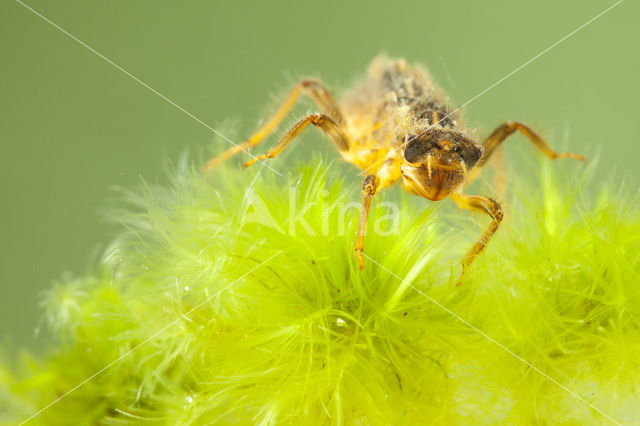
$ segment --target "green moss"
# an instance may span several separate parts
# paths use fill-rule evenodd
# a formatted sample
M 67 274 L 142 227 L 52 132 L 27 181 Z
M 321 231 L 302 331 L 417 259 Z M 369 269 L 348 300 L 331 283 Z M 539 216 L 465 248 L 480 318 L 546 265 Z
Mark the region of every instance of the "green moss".
M 537 178 L 516 178 L 505 201 L 507 216 L 500 232 L 470 270 L 462 287 L 455 287 L 461 257 L 481 232 L 487 221 L 395 191 L 382 196 L 374 209 L 370 224 L 392 225 L 383 219 L 391 211 L 380 202 L 392 200 L 399 206 L 399 229 L 386 236 L 368 232 L 365 251 L 372 259 L 360 273 L 351 254 L 358 214 L 355 208 L 343 213 L 327 206 L 359 200 L 358 191 L 340 183 L 338 167 L 317 161 L 283 180 L 266 170 L 244 172 L 228 165 L 207 179 L 197 170 L 180 165 L 169 187 L 145 187 L 141 193 L 126 193 L 123 209 L 114 213 L 125 229 L 89 277 L 63 280 L 46 293 L 42 305 L 49 324 L 61 340 L 50 355 L 36 359 L 24 354 L 18 368 L 0 370 L 0 419 L 8 424 L 23 421 L 79 384 L 84 384 L 29 421 L 36 424 L 122 424 L 137 423 L 184 424 L 485 424 L 495 422 L 526 424 L 600 424 L 608 419 L 547 377 L 551 378 L 619 422 L 640 422 L 638 387 L 640 380 L 640 213 L 637 199 L 606 187 L 594 201 L 584 201 L 593 190 L 581 182 L 560 183 L 556 164 L 546 163 Z M 290 217 L 304 211 L 303 220 L 292 225 Z M 500 347 L 479 333 L 478 329 L 504 346 Z M 87 382 L 83 381 L 118 360 Z

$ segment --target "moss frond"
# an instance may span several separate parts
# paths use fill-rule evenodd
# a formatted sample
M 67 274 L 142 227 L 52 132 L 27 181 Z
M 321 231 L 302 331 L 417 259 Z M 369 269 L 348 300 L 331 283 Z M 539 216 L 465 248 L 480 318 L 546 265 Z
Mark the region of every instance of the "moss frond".
M 332 165 L 318 159 L 284 180 L 264 170 L 244 172 L 226 166 L 208 178 L 182 161 L 167 188 L 146 184 L 139 193 L 126 193 L 116 217 L 123 229 L 91 276 L 62 280 L 44 295 L 42 306 L 51 329 L 61 337 L 57 350 L 37 360 L 25 355 L 21 371 L 0 370 L 1 420 L 8 424 L 25 419 L 115 360 L 122 359 L 33 419 L 32 424 L 66 424 L 71 414 L 75 424 L 397 424 L 485 424 L 495 422 L 527 424 L 598 424 L 607 419 L 545 376 L 549 376 L 619 422 L 637 422 L 640 375 L 640 213 L 638 198 L 605 187 L 597 197 L 585 182 L 559 180 L 556 165 L 546 164 L 537 178 L 516 178 L 505 203 L 507 214 L 503 227 L 471 269 L 462 287 L 455 286 L 460 260 L 486 223 L 391 191 L 374 204 L 365 251 L 374 261 L 358 272 L 352 253 L 360 195 L 345 186 Z M 468 324 L 505 346 L 496 345 Z M 544 375 L 514 356 L 527 360 Z

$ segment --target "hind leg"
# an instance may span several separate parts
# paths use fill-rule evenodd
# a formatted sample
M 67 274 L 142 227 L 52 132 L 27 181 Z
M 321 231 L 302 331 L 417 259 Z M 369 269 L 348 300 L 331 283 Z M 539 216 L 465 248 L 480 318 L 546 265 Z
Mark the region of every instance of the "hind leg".
M 295 105 L 300 93 L 306 93 L 315 101 L 324 113 L 328 115 L 341 127 L 344 123 L 344 119 L 335 100 L 324 86 L 318 81 L 311 79 L 306 79 L 294 87 L 286 100 L 266 124 L 255 133 L 246 141 L 231 148 L 209 161 L 205 166 L 205 171 L 210 171 L 222 162 L 241 152 L 245 151 L 257 145 L 275 129 L 291 110 Z
M 348 151 L 350 146 L 348 138 L 336 123 L 328 116 L 324 114 L 311 114 L 298 122 L 282 139 L 277 145 L 266 153 L 258 156 L 245 163 L 244 166 L 247 167 L 260 160 L 273 158 L 280 154 L 291 142 L 295 138 L 310 124 L 320 128 L 330 137 L 338 149 L 342 152 Z
M 480 172 L 504 140 L 518 130 L 525 135 L 543 154 L 552 159 L 565 158 L 572 158 L 580 161 L 584 161 L 584 157 L 580 155 L 571 153 L 564 152 L 558 153 L 552 150 L 537 133 L 527 126 L 518 122 L 506 122 L 501 125 L 483 142 L 484 154 L 469 173 L 466 180 L 468 182 L 474 179 Z

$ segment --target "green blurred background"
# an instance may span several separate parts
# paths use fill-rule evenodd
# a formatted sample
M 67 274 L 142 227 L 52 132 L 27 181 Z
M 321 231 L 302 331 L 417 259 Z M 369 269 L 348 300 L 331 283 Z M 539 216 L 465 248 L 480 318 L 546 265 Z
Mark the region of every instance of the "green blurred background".
M 336 89 L 347 87 L 379 52 L 425 64 L 457 105 L 465 102 L 614 3 L 598 0 L 353 2 L 240 1 L 62 1 L 28 0 L 27 4 L 211 126 L 229 130 L 228 119 L 238 123 L 234 140 L 248 134 L 278 96 L 301 76 L 319 76 Z M 0 336 L 12 346 L 43 347 L 50 331 L 33 332 L 43 320 L 37 305 L 41 292 L 66 271 L 79 276 L 84 273 L 118 228 L 103 218 L 111 186 L 134 187 L 142 180 L 163 181 L 166 159 L 176 161 L 183 152 L 199 152 L 209 144 L 224 145 L 207 129 L 18 3 L 8 0 L 0 4 L 0 117 L 2 209 L 2 246 L 0 273 Z M 599 157 L 598 171 L 605 181 L 613 171 L 637 192 L 639 143 L 636 138 L 640 95 L 637 72 L 640 67 L 639 2 L 627 0 L 470 104 L 466 109 L 467 122 L 485 135 L 505 119 L 521 120 L 542 132 L 554 146 Z M 299 145 L 296 157 L 302 157 L 321 139 L 311 137 Z M 526 143 L 520 136 L 506 151 Z M 328 143 L 320 142 L 325 153 L 331 151 Z

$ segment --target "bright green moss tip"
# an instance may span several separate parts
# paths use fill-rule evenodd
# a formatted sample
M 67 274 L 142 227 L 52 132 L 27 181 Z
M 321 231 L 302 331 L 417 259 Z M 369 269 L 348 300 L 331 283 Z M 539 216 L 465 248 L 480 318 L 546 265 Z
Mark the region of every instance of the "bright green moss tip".
M 352 252 L 358 213 L 354 207 L 341 214 L 340 205 L 359 200 L 357 183 L 338 166 L 316 161 L 281 179 L 265 168 L 244 172 L 228 165 L 208 178 L 188 166 L 177 167 L 171 187 L 151 187 L 125 196 L 126 208 L 114 215 L 124 224 L 122 236 L 110 246 L 92 276 L 62 280 L 46 293 L 41 306 L 60 342 L 56 350 L 39 360 L 24 355 L 19 369 L 0 368 L 0 420 L 10 425 L 24 420 L 109 364 L 115 363 L 31 420 L 31 424 L 430 424 L 603 424 L 611 419 L 628 424 L 640 423 L 640 210 L 636 198 L 591 186 L 557 176 L 569 164 L 545 162 L 537 176 L 509 181 L 511 191 L 502 197 L 506 213 L 504 225 L 459 288 L 455 286 L 461 258 L 487 224 L 486 219 L 391 190 L 379 198 L 371 218 L 364 252 L 382 266 L 369 261 L 359 273 Z M 398 229 L 387 218 L 395 209 L 398 205 Z M 342 186 L 340 176 L 351 182 Z

